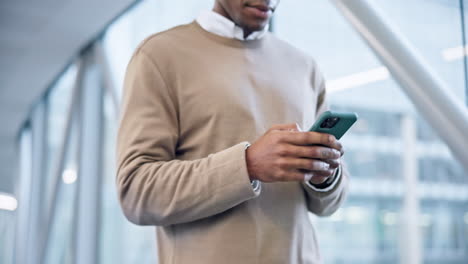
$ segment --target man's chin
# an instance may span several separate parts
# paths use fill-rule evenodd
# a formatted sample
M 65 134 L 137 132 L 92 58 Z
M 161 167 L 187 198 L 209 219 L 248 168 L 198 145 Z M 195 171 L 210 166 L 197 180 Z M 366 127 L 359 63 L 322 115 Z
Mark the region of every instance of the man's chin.
M 250 32 L 252 32 L 261 31 L 265 29 L 268 24 L 266 21 L 265 23 L 257 24 L 251 24 L 243 28 L 246 30 Z

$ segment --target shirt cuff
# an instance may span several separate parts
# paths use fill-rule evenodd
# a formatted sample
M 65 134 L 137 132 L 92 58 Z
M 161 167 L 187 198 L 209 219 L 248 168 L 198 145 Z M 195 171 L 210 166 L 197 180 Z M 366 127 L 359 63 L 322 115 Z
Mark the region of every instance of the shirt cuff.
M 261 182 L 257 180 L 253 180 L 252 182 L 251 180 L 251 184 L 253 189 L 255 193 L 260 193 L 261 189 Z
M 305 184 L 310 188 L 315 191 L 320 192 L 328 192 L 333 189 L 339 180 L 339 179 L 341 176 L 342 172 L 341 165 L 336 169 L 334 177 L 332 182 L 327 185 L 323 187 L 314 186 L 314 185 L 309 182 L 311 181 L 305 181 Z
M 253 190 L 256 194 L 257 196 L 260 193 L 261 189 L 261 182 L 258 180 L 252 180 L 251 183 L 251 187 L 252 185 Z M 252 145 L 248 142 L 243 143 L 245 144 L 245 151 Z

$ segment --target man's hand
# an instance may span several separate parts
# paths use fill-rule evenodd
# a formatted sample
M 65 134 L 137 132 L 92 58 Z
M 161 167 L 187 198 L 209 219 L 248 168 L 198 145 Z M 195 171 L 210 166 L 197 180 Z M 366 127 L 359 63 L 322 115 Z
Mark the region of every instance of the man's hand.
M 328 178 L 334 174 L 335 170 L 340 164 L 340 158 L 344 153 L 342 145 L 334 136 L 327 134 L 315 132 L 302 132 L 298 131 L 295 124 L 287 124 L 285 125 L 276 125 L 272 127 L 262 136 L 253 143 L 246 151 L 246 159 L 248 172 L 251 180 L 259 180 L 263 182 L 294 181 L 303 181 L 306 173 L 310 173 L 314 176 L 310 182 L 314 184 L 319 184 L 325 182 Z

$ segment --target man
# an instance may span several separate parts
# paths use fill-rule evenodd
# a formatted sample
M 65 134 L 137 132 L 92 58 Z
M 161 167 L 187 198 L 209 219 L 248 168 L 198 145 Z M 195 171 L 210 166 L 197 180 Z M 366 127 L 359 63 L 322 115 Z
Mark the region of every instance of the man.
M 307 212 L 326 217 L 336 211 L 344 199 L 348 176 L 339 164 L 343 149 L 339 141 L 327 134 L 297 131 L 296 124 L 304 128 L 310 127 L 318 115 L 327 109 L 325 98 L 325 83 L 313 60 L 268 32 L 268 23 L 279 1 L 257 0 L 217 0 L 212 11 L 203 14 L 195 21 L 149 37 L 136 50 L 127 69 L 122 119 L 118 140 L 118 168 L 117 185 L 122 208 L 128 219 L 136 224 L 157 226 L 159 264 L 200 263 L 206 264 L 217 263 L 320 263 L 320 258 L 315 234 Z

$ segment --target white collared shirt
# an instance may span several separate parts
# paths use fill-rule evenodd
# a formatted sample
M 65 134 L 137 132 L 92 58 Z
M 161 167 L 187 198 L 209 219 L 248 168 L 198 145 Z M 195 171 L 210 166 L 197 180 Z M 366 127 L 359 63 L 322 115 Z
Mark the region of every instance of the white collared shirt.
M 211 10 L 209 11 L 204 11 L 196 18 L 196 22 L 204 29 L 209 32 L 223 37 L 237 39 L 242 41 L 246 41 L 258 39 L 262 38 L 268 32 L 269 26 L 268 24 L 263 30 L 253 32 L 246 37 L 248 38 L 244 38 L 244 30 L 233 22 L 227 18 Z

